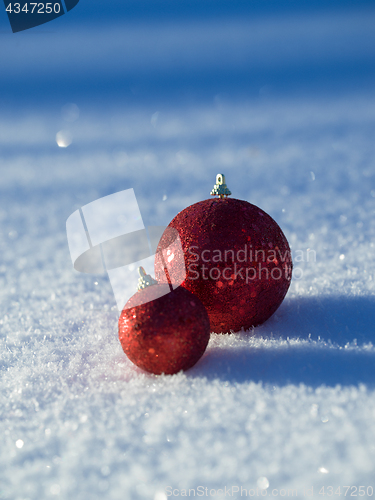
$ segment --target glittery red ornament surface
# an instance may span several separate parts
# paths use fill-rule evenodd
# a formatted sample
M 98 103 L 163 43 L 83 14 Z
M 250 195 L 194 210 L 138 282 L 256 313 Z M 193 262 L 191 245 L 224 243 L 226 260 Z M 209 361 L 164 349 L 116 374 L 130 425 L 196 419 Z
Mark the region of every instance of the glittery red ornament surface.
M 163 296 L 153 300 L 157 287 L 165 287 L 165 285 L 153 285 L 137 292 L 128 302 L 123 310 L 119 319 L 119 338 L 124 351 L 130 360 L 139 367 L 154 374 L 172 374 L 192 367 L 202 356 L 208 343 L 210 334 L 209 319 L 206 311 L 200 300 L 184 288 L 179 287 Z M 132 303 L 140 304 L 132 308 Z
M 214 198 L 197 203 L 181 211 L 170 223 L 169 227 L 176 229 L 180 237 L 184 255 L 184 259 L 165 258 L 163 263 L 160 257 L 170 243 L 171 237 L 166 229 L 159 243 L 158 255 L 155 261 L 155 274 L 158 281 L 166 281 L 163 267 L 167 267 L 171 281 L 184 279 L 182 286 L 195 294 L 203 303 L 209 314 L 211 330 L 218 333 L 223 332 L 236 331 L 258 325 L 265 321 L 274 313 L 281 303 L 289 287 L 292 273 L 292 261 L 289 245 L 278 224 L 263 210 L 245 201 L 228 198 Z

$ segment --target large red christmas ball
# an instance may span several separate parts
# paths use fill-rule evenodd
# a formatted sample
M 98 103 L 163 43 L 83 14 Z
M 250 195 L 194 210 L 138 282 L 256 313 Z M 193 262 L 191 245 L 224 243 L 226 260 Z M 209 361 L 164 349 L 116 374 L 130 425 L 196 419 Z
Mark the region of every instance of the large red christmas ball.
M 190 368 L 200 359 L 204 352 L 208 343 L 210 335 L 210 327 L 208 315 L 200 300 L 184 288 L 180 287 L 163 295 L 164 291 L 158 292 L 161 287 L 165 288 L 166 285 L 153 285 L 139 291 L 128 301 L 119 318 L 119 338 L 124 351 L 128 358 L 136 365 L 146 371 L 156 374 L 173 374 Z M 154 298 L 161 294 L 159 298 Z
M 241 200 L 226 198 L 214 198 L 199 202 L 181 211 L 170 223 L 160 240 L 155 265 L 156 280 L 165 281 L 165 273 L 163 268 L 167 268 L 169 275 L 182 282 L 182 286 L 199 297 L 209 314 L 211 330 L 218 333 L 222 333 L 244 329 L 261 324 L 273 314 L 280 305 L 289 288 L 292 271 L 292 262 L 290 248 L 286 238 L 277 223 L 265 212 L 256 206 Z M 184 259 L 175 259 L 163 250 L 170 248 L 173 233 L 169 227 L 178 231 L 183 250 Z

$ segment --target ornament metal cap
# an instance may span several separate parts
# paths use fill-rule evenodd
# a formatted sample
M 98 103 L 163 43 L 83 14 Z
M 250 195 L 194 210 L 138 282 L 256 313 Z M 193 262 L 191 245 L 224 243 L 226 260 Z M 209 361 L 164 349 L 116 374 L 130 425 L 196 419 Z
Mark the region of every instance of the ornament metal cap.
M 217 195 L 222 199 L 226 196 L 228 196 L 232 194 L 230 190 L 228 188 L 225 181 L 225 175 L 223 174 L 217 174 L 216 179 L 216 183 L 210 194 L 213 195 Z
M 157 285 L 159 283 L 149 275 L 145 273 L 147 272 L 145 270 L 141 265 L 138 269 L 138 270 L 140 277 L 138 281 L 138 291 L 139 291 L 153 285 Z

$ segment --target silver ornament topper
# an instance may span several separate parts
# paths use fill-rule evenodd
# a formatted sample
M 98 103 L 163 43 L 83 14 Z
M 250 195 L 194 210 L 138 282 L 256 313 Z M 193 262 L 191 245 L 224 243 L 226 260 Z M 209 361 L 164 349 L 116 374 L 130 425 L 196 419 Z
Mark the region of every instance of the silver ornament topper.
M 216 183 L 210 194 L 213 195 L 218 195 L 222 200 L 226 195 L 226 197 L 232 194 L 230 190 L 228 188 L 225 181 L 225 175 L 223 174 L 217 174 L 216 179 Z
M 153 285 L 157 285 L 159 283 L 149 275 L 145 273 L 147 272 L 145 270 L 141 265 L 138 269 L 138 270 L 140 277 L 138 281 L 138 291 L 139 291 Z

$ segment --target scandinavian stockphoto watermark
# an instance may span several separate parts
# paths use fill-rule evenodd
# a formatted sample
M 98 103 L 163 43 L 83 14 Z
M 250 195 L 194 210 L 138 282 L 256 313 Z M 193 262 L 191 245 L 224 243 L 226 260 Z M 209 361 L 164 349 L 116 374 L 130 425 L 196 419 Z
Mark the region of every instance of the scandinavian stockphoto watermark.
M 204 497 L 220 499 L 229 498 L 249 497 L 294 498 L 300 497 L 304 498 L 345 497 L 373 497 L 374 491 L 373 486 L 342 485 L 330 486 L 332 485 L 316 487 L 312 486 L 300 488 L 295 488 L 291 487 L 285 488 L 271 488 L 267 478 L 260 478 L 257 483 L 257 487 L 249 488 L 237 485 L 225 486 L 216 489 L 201 485 L 195 488 L 175 488 L 171 486 L 166 487 L 160 498 L 164 495 L 164 499 L 171 497 Z
M 51 2 L 45 1 L 41 2 L 15 1 L 4 0 L 4 5 L 13 33 L 26 30 L 48 22 L 60 17 L 74 8 L 79 2 L 79 0 L 55 0 Z
M 290 279 L 291 277 L 290 266 L 292 262 L 299 264 L 316 262 L 316 250 L 309 248 L 305 250 L 300 249 L 293 251 L 287 250 L 281 253 L 280 248 L 256 249 L 250 244 L 236 249 L 205 249 L 199 252 L 199 247 L 194 245 L 190 246 L 187 253 L 188 280 L 194 280 L 201 279 L 205 280 L 226 281 L 230 284 L 235 280 L 243 280 L 248 284 L 257 279 L 273 280 Z M 294 279 L 299 280 L 303 278 L 303 269 L 300 264 L 293 268 L 293 275 Z
M 127 189 L 96 200 L 80 208 L 70 215 L 66 223 L 67 236 L 70 253 L 74 269 L 79 272 L 97 275 L 107 275 L 113 291 L 118 310 L 122 311 L 128 300 L 137 292 L 139 276 L 138 269 L 142 267 L 148 272 L 153 273 L 156 255 L 162 261 L 167 283 L 167 272 L 172 282 L 171 286 L 164 286 L 152 287 L 149 296 L 150 300 L 155 300 L 181 285 L 186 276 L 185 268 L 176 273 L 170 262 L 174 261 L 185 262 L 181 243 L 177 230 L 170 228 L 168 232 L 170 239 L 168 245 L 157 251 L 159 241 L 166 228 L 165 226 L 151 226 L 145 227 L 136 197 L 133 189 Z
M 294 261 L 293 279 L 300 280 L 303 276 L 303 264 L 316 262 L 316 252 L 312 249 L 280 252 L 278 248 L 254 249 L 250 244 L 241 248 L 222 250 L 212 250 L 204 249 L 200 252 L 193 244 L 184 255 L 180 238 L 177 230 L 168 227 L 167 243 L 160 245 L 160 240 L 166 229 L 166 226 L 144 226 L 138 203 L 133 189 L 127 189 L 96 200 L 83 206 L 70 215 L 66 223 L 68 243 L 73 266 L 76 271 L 96 275 L 108 276 L 117 305 L 117 309 L 121 312 L 138 288 L 138 270 L 141 266 L 149 273 L 153 274 L 156 261 L 160 270 L 165 273 L 165 283 L 170 282 L 170 286 L 151 287 L 155 296 L 150 296 L 150 301 L 160 297 L 181 285 L 185 279 L 201 279 L 214 281 L 218 287 L 233 284 L 234 280 L 244 280 L 250 287 L 255 278 L 277 280 L 291 278 L 291 262 Z M 91 303 L 89 309 L 98 308 Z

